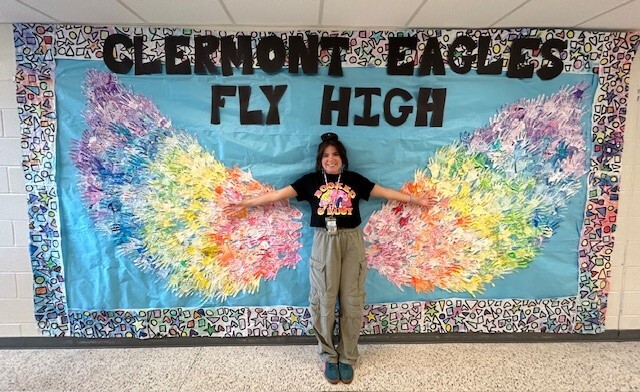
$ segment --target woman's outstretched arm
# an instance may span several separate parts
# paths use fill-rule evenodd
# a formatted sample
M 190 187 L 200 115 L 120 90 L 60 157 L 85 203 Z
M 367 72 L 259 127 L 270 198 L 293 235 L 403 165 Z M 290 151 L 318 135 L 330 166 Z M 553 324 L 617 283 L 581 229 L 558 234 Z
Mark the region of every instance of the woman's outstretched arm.
M 384 199 L 416 204 L 429 208 L 433 207 L 436 203 L 435 199 L 430 196 L 425 194 L 417 196 L 410 195 L 396 190 L 384 187 L 377 184 L 375 184 L 371 192 L 371 195 L 377 197 L 384 198 Z
M 231 202 L 223 208 L 223 212 L 228 215 L 234 215 L 248 207 L 258 206 L 275 202 L 297 196 L 297 193 L 291 185 L 277 190 L 271 191 L 259 196 L 235 202 Z

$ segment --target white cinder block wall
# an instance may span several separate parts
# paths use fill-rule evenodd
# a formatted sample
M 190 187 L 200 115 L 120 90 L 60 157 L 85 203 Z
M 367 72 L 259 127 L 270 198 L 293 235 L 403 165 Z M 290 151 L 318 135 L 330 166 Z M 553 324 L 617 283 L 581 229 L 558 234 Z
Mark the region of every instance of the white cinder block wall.
M 607 314 L 606 327 L 612 329 L 640 329 L 640 52 L 633 62 L 629 84 L 628 116 L 625 131 L 621 175 L 622 182 L 614 250 L 612 255 L 611 290 L 609 297 L 609 309 Z
M 28 252 L 28 225 L 26 195 L 21 164 L 20 134 L 13 78 L 15 73 L 15 61 L 12 25 L 0 24 L 0 337 L 39 336 L 33 315 L 32 288 L 32 277 Z M 630 84 L 629 115 L 625 132 L 625 141 L 621 176 L 623 184 L 619 209 L 615 248 L 612 258 L 611 288 L 606 325 L 606 329 L 640 329 L 640 158 L 638 110 L 640 89 L 640 60 L 636 60 Z
M 39 336 L 33 314 L 32 276 L 28 251 L 28 224 L 26 194 L 21 163 L 20 133 L 18 115 L 16 107 L 15 84 L 13 80 L 15 73 L 15 60 L 12 25 L 0 24 L 0 31 L 0 337 Z

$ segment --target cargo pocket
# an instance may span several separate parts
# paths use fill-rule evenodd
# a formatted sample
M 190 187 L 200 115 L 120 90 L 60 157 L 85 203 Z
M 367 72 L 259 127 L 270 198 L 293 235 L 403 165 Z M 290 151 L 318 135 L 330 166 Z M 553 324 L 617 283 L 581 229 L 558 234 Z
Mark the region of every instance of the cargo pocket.
M 363 258 L 360 262 L 360 267 L 358 285 L 358 293 L 360 293 L 364 298 L 365 290 L 365 285 L 368 269 L 368 265 L 365 258 Z
M 323 293 L 326 291 L 326 267 L 325 263 L 321 261 L 314 258 L 310 258 L 310 283 L 312 295 L 318 295 L 317 291 Z

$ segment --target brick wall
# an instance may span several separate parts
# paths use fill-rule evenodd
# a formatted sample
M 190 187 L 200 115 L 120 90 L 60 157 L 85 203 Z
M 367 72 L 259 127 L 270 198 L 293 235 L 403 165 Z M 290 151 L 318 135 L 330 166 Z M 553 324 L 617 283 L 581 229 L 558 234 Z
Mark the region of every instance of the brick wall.
M 0 28 L 0 337 L 9 336 L 38 336 L 33 312 L 32 277 L 28 252 L 28 235 L 27 206 L 23 172 L 21 166 L 20 130 L 16 105 L 14 77 L 15 71 L 15 61 L 12 25 L 2 24 Z
M 639 116 L 640 112 L 640 57 L 636 57 L 632 69 L 630 81 L 629 108 L 624 138 L 624 145 L 621 174 L 621 192 L 619 206 L 615 247 L 612 257 L 612 276 L 606 327 L 618 329 L 640 329 L 640 130 Z

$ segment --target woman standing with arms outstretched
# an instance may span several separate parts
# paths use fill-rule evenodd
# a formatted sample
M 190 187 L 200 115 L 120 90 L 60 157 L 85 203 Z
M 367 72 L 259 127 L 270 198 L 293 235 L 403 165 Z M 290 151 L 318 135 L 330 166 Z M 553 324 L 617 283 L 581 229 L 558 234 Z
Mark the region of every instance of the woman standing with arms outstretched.
M 349 166 L 346 149 L 335 133 L 326 133 L 321 136 L 322 141 L 318 147 L 315 172 L 304 175 L 289 186 L 252 198 L 229 204 L 224 211 L 229 214 L 236 214 L 245 208 L 262 205 L 293 197 L 300 201 L 308 201 L 311 206 L 311 217 L 310 226 L 314 228 L 314 238 L 310 261 L 310 292 L 309 299 L 313 325 L 316 332 L 320 357 L 324 364 L 324 375 L 331 384 L 339 382 L 350 383 L 354 376 L 353 366 L 358 358 L 358 341 L 362 324 L 365 293 L 364 285 L 367 272 L 363 234 L 360 227 L 361 221 L 359 203 L 361 199 L 367 200 L 372 196 L 403 202 L 411 202 L 428 208 L 434 205 L 434 201 L 426 196 L 417 198 L 373 183 L 358 173 L 348 170 Z M 339 339 L 336 346 L 332 339 L 335 320 L 334 308 L 339 301 Z

